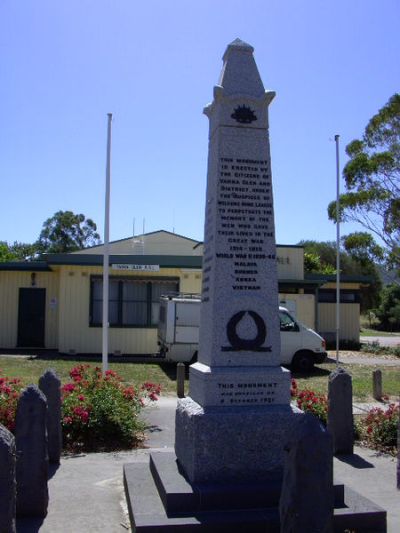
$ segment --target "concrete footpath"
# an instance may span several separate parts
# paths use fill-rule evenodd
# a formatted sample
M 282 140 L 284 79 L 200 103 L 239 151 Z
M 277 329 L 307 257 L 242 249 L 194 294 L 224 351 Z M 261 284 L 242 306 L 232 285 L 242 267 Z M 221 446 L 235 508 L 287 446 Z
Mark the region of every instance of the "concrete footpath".
M 174 422 L 176 398 L 164 397 L 156 404 L 143 410 L 144 417 L 149 426 L 147 444 L 148 448 L 129 452 L 90 454 L 63 458 L 60 466 L 52 475 L 49 481 L 50 502 L 48 516 L 43 520 L 19 519 L 17 525 L 17 533 L 89 533 L 93 532 L 114 533 L 130 531 L 130 527 L 122 481 L 122 465 L 127 462 L 147 462 L 149 451 L 168 451 L 172 449 L 174 440 Z M 396 489 L 396 459 L 386 456 L 380 456 L 370 450 L 356 447 L 354 455 L 334 460 L 335 479 L 344 483 L 387 510 L 388 514 L 388 532 L 396 533 L 400 532 L 400 491 Z

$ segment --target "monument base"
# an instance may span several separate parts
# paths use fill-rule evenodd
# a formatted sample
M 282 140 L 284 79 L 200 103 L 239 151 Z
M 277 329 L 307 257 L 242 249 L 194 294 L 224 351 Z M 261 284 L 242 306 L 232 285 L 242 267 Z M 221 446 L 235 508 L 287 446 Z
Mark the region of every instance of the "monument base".
M 218 482 L 249 482 L 255 479 L 262 481 L 281 477 L 283 471 L 284 453 L 284 445 L 289 439 L 290 433 L 295 426 L 295 418 L 303 415 L 302 411 L 290 405 L 217 407 L 204 408 L 188 397 L 178 401 L 176 413 L 175 450 L 180 465 L 191 483 Z
M 280 532 L 279 506 L 281 480 L 274 477 L 270 480 L 241 483 L 215 484 L 216 483 L 191 484 L 184 475 L 173 452 L 159 452 L 150 454 L 150 463 L 133 463 L 124 465 L 124 484 L 132 530 L 138 533 L 175 532 L 179 530 L 183 532 L 205 531 L 209 533 L 231 533 L 241 528 L 245 531 L 258 532 Z M 366 531 L 386 533 L 386 511 L 355 492 L 340 484 L 335 484 L 334 532 L 349 530 L 360 532 Z

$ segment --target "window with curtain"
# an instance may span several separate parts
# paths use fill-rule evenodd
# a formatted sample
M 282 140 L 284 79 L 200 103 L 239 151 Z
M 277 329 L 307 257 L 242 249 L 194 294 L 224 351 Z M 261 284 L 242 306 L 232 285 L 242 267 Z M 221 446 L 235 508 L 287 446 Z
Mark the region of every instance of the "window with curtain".
M 109 283 L 109 321 L 110 327 L 154 327 L 158 325 L 159 305 L 159 298 L 163 294 L 179 291 L 179 280 L 174 278 L 168 279 L 159 279 L 155 278 L 149 279 L 115 278 L 110 278 Z M 101 277 L 91 277 L 90 305 L 90 313 L 89 322 L 90 326 L 102 326 L 103 285 L 103 281 Z

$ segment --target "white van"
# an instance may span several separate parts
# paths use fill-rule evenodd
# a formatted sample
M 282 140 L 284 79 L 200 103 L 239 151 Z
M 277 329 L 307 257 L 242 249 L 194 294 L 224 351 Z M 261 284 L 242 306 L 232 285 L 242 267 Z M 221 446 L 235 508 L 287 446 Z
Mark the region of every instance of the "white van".
M 160 301 L 160 310 L 158 330 L 158 344 L 160 348 L 160 353 L 168 362 L 196 362 L 199 338 L 200 308 L 201 299 L 198 295 L 180 294 L 171 296 L 161 296 Z M 314 331 L 302 324 L 293 317 L 285 307 L 279 307 L 281 338 L 281 365 L 292 365 L 295 370 L 304 371 L 310 371 L 315 364 L 322 363 L 326 358 L 326 347 L 324 339 Z

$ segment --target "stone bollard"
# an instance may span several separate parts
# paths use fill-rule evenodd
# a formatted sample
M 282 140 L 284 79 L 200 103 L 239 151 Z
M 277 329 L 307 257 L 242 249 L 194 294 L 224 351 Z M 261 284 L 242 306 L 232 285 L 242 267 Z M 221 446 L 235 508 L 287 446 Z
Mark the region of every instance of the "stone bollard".
M 0 424 L 0 533 L 15 533 L 16 529 L 16 483 L 15 479 L 16 471 L 16 464 L 15 441 L 14 437 L 4 426 Z
M 382 382 L 382 371 L 378 369 L 374 370 L 372 375 L 373 377 L 373 398 L 379 401 L 381 400 L 383 395 Z
M 397 432 L 397 489 L 399 489 L 400 491 L 400 419 L 399 417 Z
M 178 363 L 177 366 L 177 397 L 180 398 L 184 398 L 185 396 L 184 388 L 185 374 L 185 364 L 183 363 Z
M 333 531 L 334 490 L 333 485 L 333 445 L 331 436 L 314 415 L 307 413 L 297 421 L 290 441 L 285 448 L 286 453 L 282 488 L 279 506 L 280 516 L 280 529 L 282 533 L 310 531 L 317 533 L 329 533 Z
M 327 428 L 333 439 L 333 448 L 334 454 L 352 454 L 354 443 L 354 433 L 352 407 L 352 380 L 350 374 L 340 367 L 330 374 L 328 385 L 328 417 Z
M 39 378 L 39 387 L 46 397 L 48 406 L 47 413 L 47 426 L 48 452 L 49 462 L 52 463 L 59 464 L 61 455 L 62 445 L 61 407 L 61 382 L 56 373 L 53 369 L 49 369 Z
M 29 385 L 22 393 L 17 406 L 15 437 L 17 456 L 16 478 L 17 482 L 17 516 L 30 516 L 45 517 L 47 513 L 48 501 L 48 466 L 46 420 L 47 403 L 44 394 L 34 385 Z

